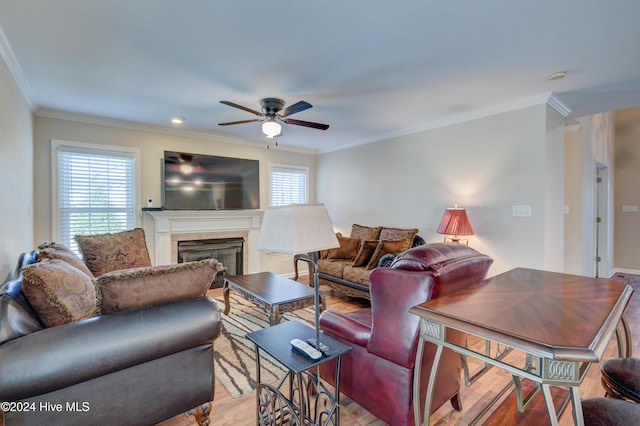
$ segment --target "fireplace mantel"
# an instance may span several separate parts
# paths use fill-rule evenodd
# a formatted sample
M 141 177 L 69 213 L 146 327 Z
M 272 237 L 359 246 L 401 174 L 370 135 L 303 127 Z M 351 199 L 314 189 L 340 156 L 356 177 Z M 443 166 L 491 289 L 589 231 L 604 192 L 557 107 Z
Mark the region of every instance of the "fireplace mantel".
M 259 257 L 255 249 L 263 214 L 263 210 L 254 210 L 172 211 L 164 210 L 162 211 L 146 211 L 143 217 L 143 224 L 152 258 L 156 265 L 175 263 L 177 256 L 176 242 L 183 239 L 192 239 L 196 236 L 200 235 L 202 239 L 216 237 L 241 236 L 246 239 L 244 256 L 246 271 L 258 271 L 260 267 Z

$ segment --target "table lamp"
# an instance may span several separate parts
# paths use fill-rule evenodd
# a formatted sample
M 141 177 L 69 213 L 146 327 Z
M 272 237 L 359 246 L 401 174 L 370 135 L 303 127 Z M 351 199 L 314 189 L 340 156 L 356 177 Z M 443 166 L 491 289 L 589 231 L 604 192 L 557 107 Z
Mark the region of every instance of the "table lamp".
M 309 253 L 339 247 L 339 243 L 327 212 L 323 204 L 291 204 L 289 205 L 267 208 L 264 212 L 256 249 L 262 251 L 296 255 Z M 314 347 L 320 351 L 319 312 L 319 277 L 317 263 L 309 257 L 302 257 L 298 259 L 313 265 L 314 273 L 313 277 L 315 304 L 315 343 Z
M 445 235 L 444 239 L 445 243 L 448 240 L 455 243 L 461 243 L 463 240 L 467 246 L 468 244 L 468 240 L 459 238 L 459 236 L 470 235 L 474 235 L 473 231 L 469 222 L 465 208 L 458 208 L 457 204 L 452 208 L 447 208 L 443 217 L 436 231 L 437 233 Z

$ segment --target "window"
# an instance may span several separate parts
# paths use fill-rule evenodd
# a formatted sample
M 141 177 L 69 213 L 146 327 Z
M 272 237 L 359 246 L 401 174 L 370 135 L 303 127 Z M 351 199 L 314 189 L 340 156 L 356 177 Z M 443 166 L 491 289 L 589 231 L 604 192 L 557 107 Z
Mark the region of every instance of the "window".
M 53 234 L 55 241 L 65 245 L 77 252 L 77 245 L 73 236 L 80 234 L 85 235 L 115 232 L 134 228 L 136 224 L 136 166 L 139 153 L 137 149 L 58 141 L 52 141 L 52 164 Z
M 271 165 L 270 170 L 270 206 L 277 206 L 295 203 L 303 204 L 308 202 L 308 176 L 309 172 L 307 167 L 279 165 Z

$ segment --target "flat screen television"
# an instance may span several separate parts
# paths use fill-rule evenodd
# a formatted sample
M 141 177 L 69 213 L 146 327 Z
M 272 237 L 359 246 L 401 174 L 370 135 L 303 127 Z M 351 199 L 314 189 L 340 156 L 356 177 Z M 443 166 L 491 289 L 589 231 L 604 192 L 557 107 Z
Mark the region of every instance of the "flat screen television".
M 215 156 L 169 151 L 164 151 L 163 182 L 163 205 L 165 210 L 219 210 L 242 209 L 260 209 L 259 181 L 259 161 L 255 160 Z

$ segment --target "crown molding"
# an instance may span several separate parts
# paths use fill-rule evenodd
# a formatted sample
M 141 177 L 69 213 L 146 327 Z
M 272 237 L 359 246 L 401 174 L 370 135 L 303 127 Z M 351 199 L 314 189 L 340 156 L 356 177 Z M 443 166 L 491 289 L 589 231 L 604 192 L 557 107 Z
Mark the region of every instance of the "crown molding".
M 15 57 L 8 41 L 1 26 L 0 28 L 0 55 L 8 69 L 27 104 L 32 112 L 36 110 L 37 107 L 31 95 L 31 91 L 22 71 L 22 70 Z
M 529 97 L 484 108 L 481 108 L 452 115 L 416 126 L 385 133 L 366 139 L 324 150 L 317 151 L 320 153 L 327 153 L 347 149 L 358 146 L 413 134 L 474 120 L 538 105 L 548 104 L 562 114 L 560 110 L 556 109 L 562 107 L 562 103 L 555 98 L 552 102 L 553 93 L 546 93 Z
M 551 93 L 547 101 L 547 104 L 553 108 L 565 118 L 571 113 L 571 109 L 564 104 L 554 93 Z
M 75 113 L 45 108 L 40 108 L 33 114 L 39 117 L 55 119 L 75 122 L 113 127 L 183 137 L 233 144 L 245 145 L 257 148 L 264 148 L 267 144 L 260 142 L 226 136 L 212 133 L 193 131 L 137 122 L 128 121 Z M 307 154 L 317 154 L 315 150 L 306 149 L 279 144 L 277 150 Z

